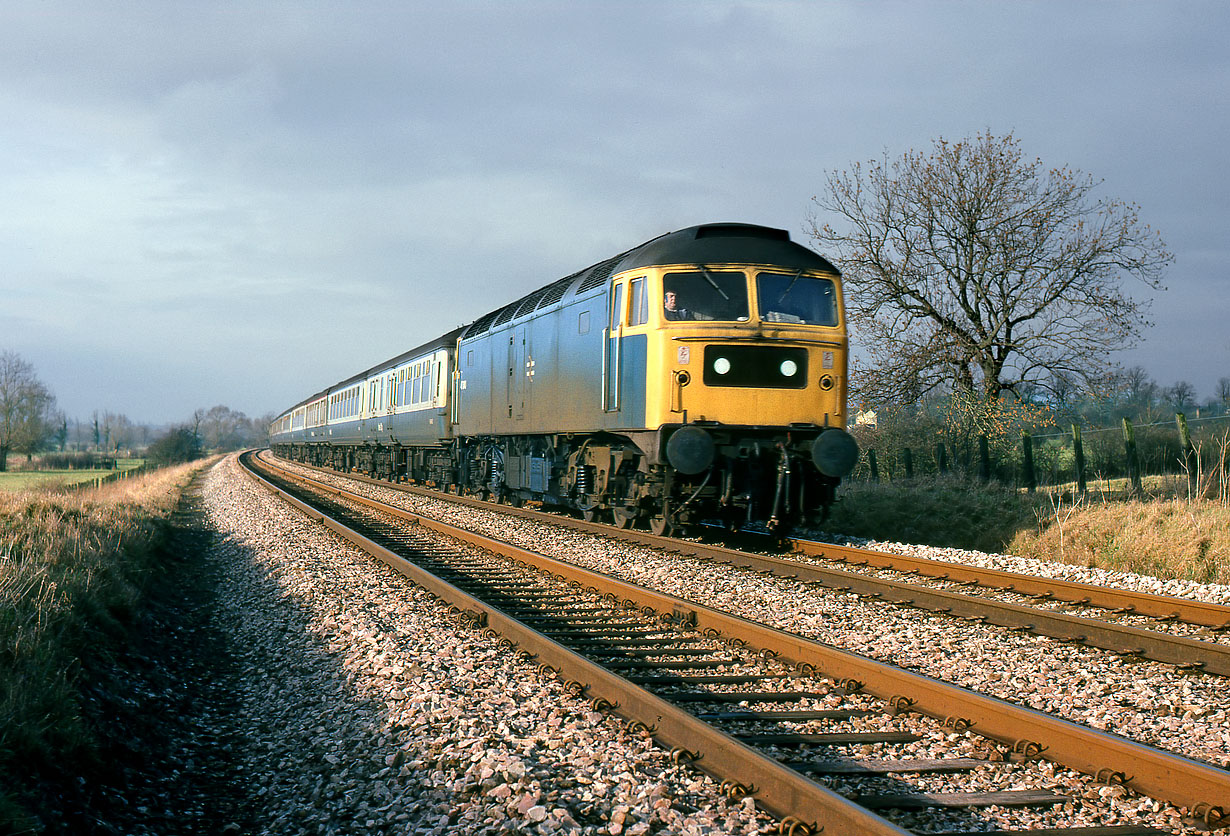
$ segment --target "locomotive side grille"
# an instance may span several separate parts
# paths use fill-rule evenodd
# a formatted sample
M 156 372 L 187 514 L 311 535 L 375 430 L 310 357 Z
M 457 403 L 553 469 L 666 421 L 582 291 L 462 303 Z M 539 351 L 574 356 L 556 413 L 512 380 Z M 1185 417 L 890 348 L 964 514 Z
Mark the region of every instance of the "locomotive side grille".
M 603 285 L 610 276 L 615 264 L 619 257 L 596 264 L 589 274 L 582 282 L 577 290 L 578 294 Z
M 579 273 L 575 273 L 567 277 L 558 281 L 547 288 L 540 301 L 537 306 L 538 309 L 544 308 L 561 300 Z
M 512 318 L 516 312 L 517 306 L 516 304 L 511 304 L 499 311 L 499 315 L 495 319 L 492 324 L 493 327 L 503 324 Z
M 541 299 L 545 296 L 552 286 L 548 286 L 524 298 L 516 308 L 514 316 L 518 316 L 533 311 L 538 305 Z
M 464 336 L 468 338 L 484 333 L 488 330 L 495 317 L 500 311 L 497 310 L 486 315 L 475 322 L 466 332 Z

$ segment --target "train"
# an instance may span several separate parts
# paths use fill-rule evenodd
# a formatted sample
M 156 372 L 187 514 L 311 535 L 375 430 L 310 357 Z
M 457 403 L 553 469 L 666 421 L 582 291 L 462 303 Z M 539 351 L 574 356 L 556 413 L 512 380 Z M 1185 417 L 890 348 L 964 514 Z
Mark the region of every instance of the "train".
M 848 344 L 840 273 L 827 259 L 792 240 L 786 230 L 744 223 L 711 223 L 672 231 L 550 283 L 471 322 L 315 393 L 283 412 L 270 426 L 270 449 L 288 460 L 517 505 L 535 503 L 572 509 L 588 520 L 602 519 L 619 527 L 643 526 L 658 534 L 689 531 L 699 524 L 784 532 L 824 517 L 860 452 L 847 427 Z

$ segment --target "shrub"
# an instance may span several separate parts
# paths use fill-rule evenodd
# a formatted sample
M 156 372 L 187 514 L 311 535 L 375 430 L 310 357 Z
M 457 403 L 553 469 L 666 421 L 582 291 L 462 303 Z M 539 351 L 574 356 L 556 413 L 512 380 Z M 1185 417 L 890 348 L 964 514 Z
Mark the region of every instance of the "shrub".
M 952 475 L 879 483 L 853 483 L 845 487 L 824 528 L 829 532 L 882 540 L 1002 552 L 1018 533 L 1036 527 L 1039 509 L 1047 500 L 994 483 L 983 485 Z
M 202 457 L 202 450 L 200 442 L 195 433 L 185 427 L 180 427 L 172 430 L 162 437 L 151 444 L 147 452 L 147 457 L 151 463 L 161 466 L 186 462 Z

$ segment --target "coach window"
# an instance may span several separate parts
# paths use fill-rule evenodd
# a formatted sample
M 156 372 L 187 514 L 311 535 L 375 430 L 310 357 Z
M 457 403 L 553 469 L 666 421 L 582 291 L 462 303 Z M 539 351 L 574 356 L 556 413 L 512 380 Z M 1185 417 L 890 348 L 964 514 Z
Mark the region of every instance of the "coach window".
M 630 280 L 630 297 L 631 305 L 629 325 L 633 326 L 645 324 L 648 320 L 648 297 L 646 289 L 646 282 L 644 276 Z

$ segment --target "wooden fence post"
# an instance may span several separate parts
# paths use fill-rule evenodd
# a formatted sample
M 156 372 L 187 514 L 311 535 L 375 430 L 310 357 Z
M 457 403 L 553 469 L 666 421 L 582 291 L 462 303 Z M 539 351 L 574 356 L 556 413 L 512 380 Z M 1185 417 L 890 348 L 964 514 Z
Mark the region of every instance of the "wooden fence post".
M 1034 463 L 1032 436 L 1027 433 L 1022 433 L 1021 439 L 1023 454 L 1023 466 L 1025 482 L 1028 491 L 1032 492 L 1036 491 L 1037 484 Z
M 1084 496 L 1087 491 L 1087 486 L 1085 468 L 1085 459 L 1082 439 L 1080 427 L 1074 423 L 1071 426 L 1072 431 L 1074 452 L 1077 487 L 1079 495 Z
M 1125 448 L 1129 478 L 1129 493 L 1134 498 L 1140 498 L 1143 494 L 1143 488 L 1140 470 L 1140 464 L 1134 434 L 1134 430 L 1130 421 L 1125 416 L 1122 420 Z
M 1194 496 L 1198 488 L 1197 462 L 1186 419 L 1185 414 L 1177 411 L 1175 417 L 1182 453 L 1182 461 L 1188 476 L 1189 490 L 1189 495 Z
M 946 474 L 948 471 L 948 460 L 947 449 L 943 442 L 939 442 L 936 446 L 936 452 L 937 466 L 940 474 Z
M 910 448 L 903 448 L 902 455 L 902 461 L 906 479 L 912 479 L 914 475 L 912 452 Z
M 981 481 L 988 482 L 990 477 L 989 441 L 985 435 L 980 435 L 978 440 L 979 452 L 979 477 Z

